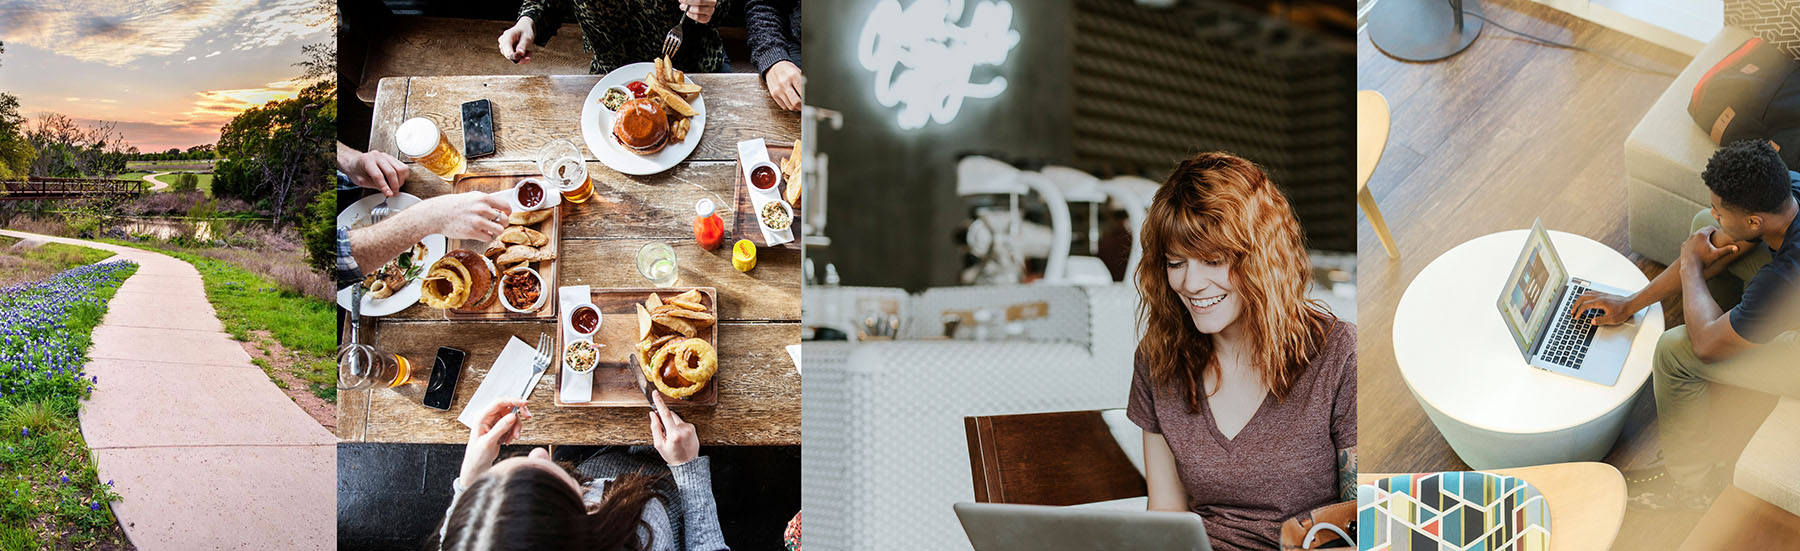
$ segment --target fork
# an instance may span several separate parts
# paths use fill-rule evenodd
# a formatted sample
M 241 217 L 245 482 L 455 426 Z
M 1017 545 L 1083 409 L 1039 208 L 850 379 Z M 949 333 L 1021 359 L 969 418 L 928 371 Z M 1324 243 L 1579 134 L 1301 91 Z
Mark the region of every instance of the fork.
M 662 56 L 672 58 L 675 53 L 679 50 L 682 44 L 684 34 L 682 28 L 683 21 L 686 17 L 685 12 L 673 28 L 666 34 L 662 50 Z
M 388 203 L 388 199 L 384 200 L 371 209 L 370 217 L 371 225 L 379 223 L 391 214 L 391 209 Z
M 546 371 L 551 358 L 551 344 L 550 337 L 544 333 L 540 333 L 540 339 L 533 360 L 532 374 L 527 378 L 528 385 L 520 396 L 519 400 L 526 400 L 535 386 L 532 382 L 539 375 Z M 510 412 L 517 413 L 518 407 L 513 407 Z

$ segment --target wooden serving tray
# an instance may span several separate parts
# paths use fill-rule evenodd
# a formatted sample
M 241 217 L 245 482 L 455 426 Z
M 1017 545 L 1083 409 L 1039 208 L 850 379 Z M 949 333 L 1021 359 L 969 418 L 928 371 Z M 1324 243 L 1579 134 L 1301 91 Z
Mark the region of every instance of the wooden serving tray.
M 759 247 L 769 246 L 762 234 L 759 222 L 759 214 L 754 212 L 748 183 L 745 178 L 741 159 L 739 159 L 734 170 L 734 213 L 733 230 L 736 239 L 747 239 Z M 772 163 L 776 164 L 779 172 L 781 162 L 790 156 L 797 154 L 791 145 L 777 145 L 771 144 L 766 146 Z M 793 209 L 793 218 L 789 229 L 795 233 L 796 239 L 778 247 L 797 249 L 801 246 L 799 235 L 801 224 L 801 215 L 800 204 L 791 205 Z M 777 195 L 785 197 L 785 191 L 789 185 L 799 185 L 788 181 L 784 178 L 776 187 Z
M 643 304 L 652 292 L 666 299 L 693 289 L 699 289 L 708 312 L 718 314 L 716 287 L 672 287 L 667 288 L 616 288 L 591 290 L 591 301 L 600 309 L 602 316 L 601 326 L 593 338 L 596 345 L 606 345 L 599 349 L 599 360 L 593 371 L 592 401 L 579 403 L 563 402 L 561 395 L 563 371 L 561 361 L 567 338 L 559 319 L 557 331 L 557 359 L 553 366 L 556 377 L 555 405 L 562 407 L 650 407 L 636 382 L 643 376 L 629 364 L 628 356 L 635 354 L 638 328 L 635 305 Z M 685 399 L 674 399 L 664 395 L 664 401 L 670 408 L 703 407 L 717 406 L 718 398 L 717 383 L 728 366 L 720 365 L 719 370 L 701 391 Z M 697 335 L 718 349 L 718 321 Z
M 538 319 L 552 319 L 556 317 L 558 298 L 560 260 L 536 262 L 534 267 L 543 277 L 545 287 L 542 292 L 548 296 L 535 314 L 521 314 L 507 310 L 501 303 L 503 296 L 496 296 L 495 301 L 485 310 L 448 309 L 444 311 L 445 318 L 452 321 L 475 320 Z M 510 189 L 519 181 L 541 175 L 531 173 L 527 174 L 459 174 L 452 183 L 456 193 L 478 191 L 488 193 Z M 560 259 L 562 253 L 560 239 L 561 205 L 553 208 L 551 218 L 532 226 L 527 226 L 546 235 L 557 250 Z M 451 239 L 447 250 L 468 249 L 480 254 L 489 241 L 461 240 Z M 498 295 L 500 291 L 497 282 L 494 292 Z M 546 189 L 546 193 L 555 193 L 554 189 Z

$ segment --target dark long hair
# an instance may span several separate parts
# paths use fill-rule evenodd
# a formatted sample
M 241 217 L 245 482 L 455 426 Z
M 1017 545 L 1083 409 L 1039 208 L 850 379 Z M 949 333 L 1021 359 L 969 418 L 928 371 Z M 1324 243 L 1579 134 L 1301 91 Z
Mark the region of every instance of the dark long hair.
M 1262 382 L 1277 399 L 1284 399 L 1322 342 L 1335 319 L 1320 303 L 1305 296 L 1311 270 L 1300 226 L 1283 194 L 1256 164 L 1227 152 L 1207 152 L 1182 162 L 1160 187 L 1146 213 L 1142 231 L 1142 258 L 1136 272 L 1142 301 L 1137 312 L 1147 327 L 1138 349 L 1158 386 L 1177 388 L 1184 395 L 1188 412 L 1197 413 L 1205 379 L 1218 377 L 1220 368 L 1214 354 L 1212 336 L 1200 333 L 1191 322 L 1181 298 L 1170 288 L 1165 257 L 1171 255 L 1230 262 L 1230 281 L 1245 303 L 1241 312 L 1251 349 L 1250 359 L 1261 374 Z
M 637 551 L 652 548 L 652 540 L 638 541 L 638 528 L 650 528 L 641 518 L 643 510 L 652 498 L 659 497 L 654 485 L 663 477 L 637 473 L 626 474 L 608 483 L 602 501 L 591 508 L 585 505 L 580 495 L 553 473 L 541 468 L 518 468 L 485 475 L 471 483 L 447 516 L 441 541 L 435 532 L 428 538 L 426 549 L 446 551 L 515 551 L 565 549 Z M 569 464 L 563 467 L 575 475 Z

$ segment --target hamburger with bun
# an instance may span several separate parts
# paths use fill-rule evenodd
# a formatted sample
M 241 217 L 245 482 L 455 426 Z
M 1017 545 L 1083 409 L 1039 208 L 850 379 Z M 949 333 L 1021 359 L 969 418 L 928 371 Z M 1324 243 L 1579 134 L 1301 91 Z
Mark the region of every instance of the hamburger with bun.
M 615 140 L 627 150 L 640 155 L 648 155 L 655 154 L 667 145 L 670 133 L 669 119 L 662 104 L 650 98 L 640 98 L 626 101 L 616 112 L 612 133 Z
M 422 284 L 420 301 L 434 308 L 472 310 L 484 309 L 494 303 L 497 278 L 495 267 L 491 260 L 472 251 L 460 249 L 448 253 L 430 267 Z

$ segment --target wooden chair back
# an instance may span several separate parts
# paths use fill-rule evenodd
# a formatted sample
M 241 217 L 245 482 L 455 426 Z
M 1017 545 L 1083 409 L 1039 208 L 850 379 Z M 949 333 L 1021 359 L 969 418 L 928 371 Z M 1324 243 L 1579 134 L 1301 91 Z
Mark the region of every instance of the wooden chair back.
M 1146 481 L 1112 436 L 1099 410 L 964 417 L 976 501 L 986 503 L 1004 503 L 1061 506 L 1146 496 Z

